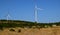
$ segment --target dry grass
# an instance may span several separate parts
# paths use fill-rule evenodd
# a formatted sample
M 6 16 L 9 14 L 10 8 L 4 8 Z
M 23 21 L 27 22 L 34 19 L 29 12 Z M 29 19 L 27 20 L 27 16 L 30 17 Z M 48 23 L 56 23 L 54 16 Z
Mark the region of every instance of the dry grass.
M 16 27 L 18 28 L 13 28 L 15 31 L 10 31 L 8 30 L 12 28 L 8 28 L 7 28 L 2 31 L 0 31 L 0 35 L 60 35 L 60 27 L 58 27 L 46 28 L 36 29 L 38 28 L 32 29 L 34 28 L 22 28 Z M 22 31 L 18 33 L 19 28 L 21 30 Z

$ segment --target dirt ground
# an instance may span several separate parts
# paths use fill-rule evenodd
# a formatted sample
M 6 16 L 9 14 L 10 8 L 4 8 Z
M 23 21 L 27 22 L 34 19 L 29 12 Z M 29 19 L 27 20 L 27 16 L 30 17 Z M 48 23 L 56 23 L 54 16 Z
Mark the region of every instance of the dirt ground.
M 10 31 L 10 28 L 7 28 L 2 31 L 0 31 L 0 35 L 60 35 L 60 27 L 56 27 L 48 28 L 39 28 L 41 29 L 34 28 L 36 29 L 30 28 L 22 28 L 16 27 L 18 28 L 12 28 L 16 31 Z M 21 31 L 22 32 L 18 32 L 19 28 Z

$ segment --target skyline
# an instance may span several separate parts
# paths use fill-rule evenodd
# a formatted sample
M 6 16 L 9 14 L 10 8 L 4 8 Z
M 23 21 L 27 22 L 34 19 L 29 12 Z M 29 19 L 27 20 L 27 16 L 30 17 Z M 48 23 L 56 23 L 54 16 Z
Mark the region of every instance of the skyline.
M 34 12 L 34 8 L 35 4 L 33 0 L 0 0 L 0 19 L 6 19 L 7 17 L 7 15 L 8 11 L 10 15 L 12 20 L 19 20 L 30 21 L 34 22 L 35 20 Z M 36 0 L 37 7 L 42 9 L 44 10 L 38 10 L 38 22 L 46 23 L 49 22 L 59 22 L 60 20 L 60 0 Z

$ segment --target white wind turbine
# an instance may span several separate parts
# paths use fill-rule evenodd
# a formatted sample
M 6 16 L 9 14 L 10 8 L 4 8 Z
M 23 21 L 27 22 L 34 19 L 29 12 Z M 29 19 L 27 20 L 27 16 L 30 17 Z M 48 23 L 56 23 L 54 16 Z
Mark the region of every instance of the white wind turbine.
M 10 22 L 8 21 L 12 19 L 12 17 L 9 12 L 8 10 L 6 18 L 8 24 Z
M 6 18 L 8 20 L 12 19 L 11 18 L 9 11 L 8 12 Z
M 37 7 L 36 0 L 35 1 L 35 6 L 34 10 L 35 14 L 35 22 L 38 22 L 38 10 L 44 10 L 42 9 Z

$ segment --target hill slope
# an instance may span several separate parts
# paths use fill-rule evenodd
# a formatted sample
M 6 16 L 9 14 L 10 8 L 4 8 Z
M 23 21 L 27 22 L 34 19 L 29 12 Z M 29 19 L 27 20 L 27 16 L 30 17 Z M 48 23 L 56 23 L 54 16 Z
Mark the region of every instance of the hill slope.
M 9 21 L 5 20 L 0 20 L 0 35 L 60 35 L 60 22 L 52 23 L 41 23 L 31 22 L 25 21 L 13 20 L 7 20 Z M 56 26 L 55 27 L 55 25 L 56 25 Z
M 30 28 L 34 26 L 38 28 L 38 27 L 41 28 L 45 28 L 47 26 L 48 27 L 52 27 L 53 25 L 60 26 L 60 22 L 52 23 L 42 23 L 32 22 L 26 21 L 14 20 L 0 20 L 0 27 L 20 27 L 24 28 L 25 27 L 29 27 Z

